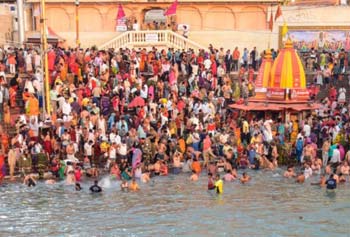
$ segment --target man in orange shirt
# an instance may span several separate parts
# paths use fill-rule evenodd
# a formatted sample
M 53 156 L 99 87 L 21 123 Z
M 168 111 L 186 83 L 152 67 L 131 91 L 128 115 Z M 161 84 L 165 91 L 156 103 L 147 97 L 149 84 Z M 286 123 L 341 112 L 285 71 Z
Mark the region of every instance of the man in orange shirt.
M 201 172 L 201 167 L 200 162 L 196 159 L 198 158 L 193 158 L 192 166 L 191 167 L 192 171 L 194 171 L 198 176 Z
M 206 167 L 208 164 L 211 156 L 212 157 L 216 158 L 216 156 L 212 151 L 211 145 L 212 145 L 211 137 L 208 133 L 203 141 L 203 154 L 204 162 L 203 166 Z
M 238 47 L 235 47 L 235 50 L 233 52 L 233 57 L 232 55 L 233 59 L 233 69 L 234 71 L 238 71 L 238 63 L 240 56 L 240 50 L 239 52 Z
M 38 120 L 38 116 L 40 112 L 39 106 L 39 102 L 37 98 L 32 94 L 30 94 L 30 96 L 28 100 L 27 109 L 27 115 L 30 116 L 30 120 L 35 119 L 35 122 L 39 121 Z

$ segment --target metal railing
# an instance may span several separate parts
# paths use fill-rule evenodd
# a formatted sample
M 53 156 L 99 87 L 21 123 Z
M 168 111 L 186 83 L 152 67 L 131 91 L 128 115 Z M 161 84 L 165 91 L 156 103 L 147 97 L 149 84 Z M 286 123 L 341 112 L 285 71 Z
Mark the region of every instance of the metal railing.
M 192 49 L 195 51 L 206 48 L 205 47 L 189 39 L 184 37 L 177 33 L 169 30 L 149 30 L 147 31 L 128 31 L 121 34 L 102 45 L 97 48 L 102 49 L 108 49 L 112 48 L 116 49 L 123 48 L 149 47 L 156 46 L 170 47 L 176 49 L 185 50 Z

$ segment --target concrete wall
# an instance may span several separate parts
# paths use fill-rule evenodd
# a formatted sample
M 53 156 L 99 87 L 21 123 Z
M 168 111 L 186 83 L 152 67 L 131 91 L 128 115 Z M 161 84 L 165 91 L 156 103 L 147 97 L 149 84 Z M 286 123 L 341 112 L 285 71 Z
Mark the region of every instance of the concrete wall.
M 10 40 L 14 40 L 13 37 L 13 16 L 12 16 L 10 11 L 9 10 L 9 5 L 7 4 L 0 4 L 0 45 L 4 45 Z
M 320 5 L 295 5 L 282 7 L 282 15 L 274 24 L 272 33 L 268 29 L 268 22 L 271 12 L 276 13 L 276 7 L 271 8 L 269 4 L 265 4 L 261 1 L 252 3 L 237 1 L 224 2 L 218 0 L 210 4 L 199 1 L 180 1 L 175 18 L 178 24 L 188 24 L 190 28 L 189 38 L 203 45 L 207 45 L 211 43 L 217 48 L 223 47 L 232 49 L 237 45 L 241 50 L 245 47 L 252 49 L 255 45 L 259 52 L 268 47 L 279 48 L 280 27 L 286 22 L 288 26 L 309 27 L 315 26 L 329 28 L 336 26 L 350 26 L 350 6 Z M 118 3 L 107 1 L 98 4 L 94 1 L 85 0 L 81 2 L 79 9 L 80 21 L 80 41 L 82 46 L 100 45 L 119 34 L 115 30 L 117 9 Z M 47 4 L 47 25 L 53 29 L 56 33 L 67 40 L 68 45 L 75 46 L 75 7 L 74 2 L 50 0 Z M 145 9 L 159 8 L 166 9 L 172 0 L 153 3 L 143 1 L 127 2 L 122 3 L 127 17 L 134 17 L 138 22 L 142 22 Z M 34 10 L 39 8 L 38 2 L 34 0 Z M 39 17 L 36 17 L 37 25 L 39 25 Z

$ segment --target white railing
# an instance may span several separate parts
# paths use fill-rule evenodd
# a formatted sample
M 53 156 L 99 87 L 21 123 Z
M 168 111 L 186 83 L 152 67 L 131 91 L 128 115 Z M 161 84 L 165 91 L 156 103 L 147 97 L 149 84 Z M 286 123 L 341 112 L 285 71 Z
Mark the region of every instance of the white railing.
M 148 47 L 157 46 L 170 47 L 176 49 L 185 50 L 192 49 L 196 51 L 201 49 L 205 49 L 205 47 L 191 40 L 184 37 L 179 34 L 169 30 L 152 30 L 148 31 L 128 31 L 121 34 L 107 42 L 99 47 L 99 49 L 104 49 L 115 48 L 113 49 L 125 48 Z

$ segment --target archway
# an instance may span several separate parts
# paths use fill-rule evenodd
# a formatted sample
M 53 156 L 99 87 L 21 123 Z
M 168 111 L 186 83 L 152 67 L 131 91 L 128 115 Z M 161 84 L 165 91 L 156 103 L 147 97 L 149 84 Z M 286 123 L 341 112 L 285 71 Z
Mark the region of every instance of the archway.
M 184 24 L 189 25 L 191 31 L 192 30 L 201 30 L 202 28 L 202 17 L 198 9 L 194 7 L 182 7 L 178 9 L 177 14 L 177 20 L 178 24 Z
M 160 8 L 147 8 L 142 11 L 143 18 L 141 23 L 142 25 L 142 29 L 156 30 L 161 29 L 165 29 L 166 27 L 167 22 L 167 18 L 168 17 L 164 16 L 164 9 Z
M 235 26 L 235 16 L 231 9 L 227 7 L 214 7 L 210 9 L 209 9 L 204 19 L 203 28 L 205 30 L 234 30 Z
M 90 7 L 86 7 L 88 8 L 79 8 L 80 24 L 80 31 L 85 32 L 97 32 L 101 31 L 102 28 L 103 30 L 102 17 L 100 12 L 98 9 Z
M 65 9 L 58 7 L 54 7 L 52 8 L 48 8 L 47 11 L 47 25 L 53 29 L 58 32 L 67 32 L 71 31 L 70 19 Z
M 239 11 L 238 16 L 239 19 L 237 28 L 243 30 L 251 29 L 252 30 L 266 30 L 266 28 L 267 20 L 265 10 L 259 7 L 246 7 Z

